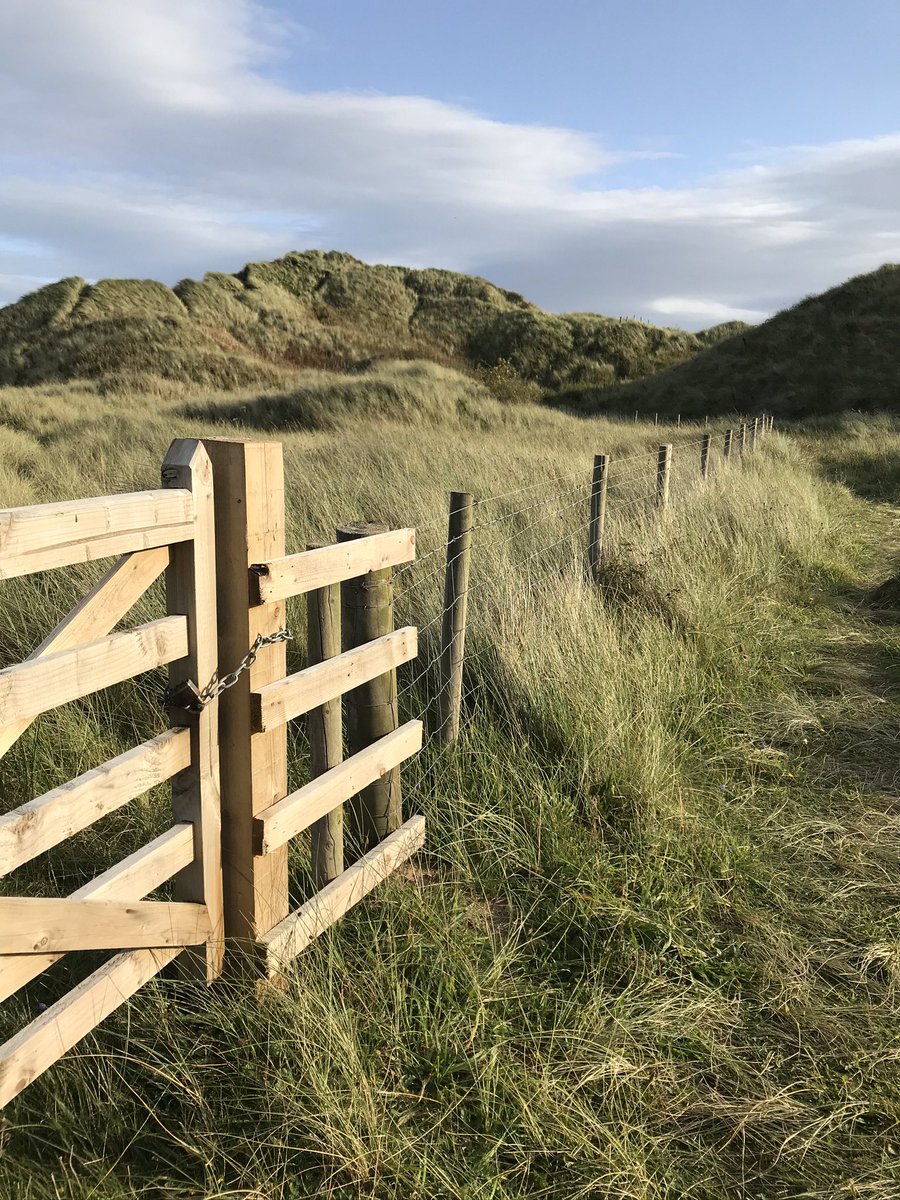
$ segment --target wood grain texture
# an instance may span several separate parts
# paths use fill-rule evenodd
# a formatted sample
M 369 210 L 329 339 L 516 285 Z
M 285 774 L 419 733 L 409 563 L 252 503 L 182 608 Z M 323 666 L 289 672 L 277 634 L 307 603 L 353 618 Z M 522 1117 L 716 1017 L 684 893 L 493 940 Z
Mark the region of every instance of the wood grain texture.
M 253 695 L 254 706 L 253 717 L 255 728 L 262 730 L 271 729 L 392 670 L 415 657 L 417 650 L 417 632 L 415 627 L 405 627 L 262 688 Z
M 0 954 L 26 954 L 75 950 L 186 946 L 199 945 L 208 939 L 211 924 L 204 904 L 155 901 L 75 900 L 70 898 L 0 897 Z
M 258 852 L 262 853 L 285 843 L 292 837 L 306 829 L 333 809 L 398 766 L 421 748 L 423 737 L 422 721 L 410 722 L 311 781 L 257 816 L 254 822 Z
M 28 657 L 28 661 L 95 640 L 108 634 L 163 572 L 170 561 L 168 546 L 128 554 L 114 563 L 91 590 Z M 33 717 L 0 728 L 0 758 L 31 725 Z
M 253 856 L 253 817 L 287 794 L 287 729 L 283 726 L 264 732 L 254 732 L 251 719 L 251 692 L 283 678 L 286 672 L 286 646 L 281 643 L 262 648 L 251 671 L 221 696 L 219 704 L 220 756 L 223 822 L 223 869 L 227 882 L 225 890 L 225 924 L 227 936 L 243 943 L 242 952 L 255 943 L 257 935 L 282 919 L 289 911 L 287 847 L 264 856 Z M 215 480 L 218 636 L 220 664 L 225 672 L 240 662 L 258 634 L 272 634 L 284 627 L 286 615 L 284 602 L 251 606 L 248 591 L 249 565 L 284 556 L 284 475 L 281 443 L 216 438 L 204 441 L 213 465 Z M 245 952 L 234 955 L 235 966 L 243 970 L 249 961 Z
M 368 573 L 411 561 L 415 558 L 415 529 L 401 529 L 367 536 L 355 541 L 321 547 L 256 565 L 253 574 L 258 603 L 266 603 L 284 599 L 348 580 Z
M 128 951 L 117 954 L 66 995 L 47 1009 L 34 1021 L 0 1047 L 0 1107 L 4 1106 L 183 951 L 179 948 Z
M 0 817 L 0 877 L 88 826 L 191 765 L 191 738 L 186 729 L 171 729 Z
M 188 629 L 184 616 L 168 616 L 120 633 L 116 633 L 82 646 L 37 658 L 0 671 L 0 724 L 6 725 L 25 720 L 55 707 L 132 678 L 139 674 L 184 657 L 188 651 Z
M 69 895 L 72 900 L 87 899 L 141 900 L 190 864 L 194 854 L 194 832 L 192 824 L 184 823 L 175 826 Z M 63 956 L 60 952 L 51 954 L 0 955 L 0 1001 L 5 1000 Z
M 386 878 L 423 845 L 425 838 L 425 820 L 423 816 L 414 816 L 305 904 L 264 935 L 269 971 L 276 973 Z
M 113 496 L 0 510 L 0 580 L 39 571 L 179 542 L 193 537 L 193 506 L 190 492 L 159 489 Z
M 163 484 L 177 491 L 188 489 L 194 508 L 194 538 L 171 548 L 166 580 L 167 612 L 185 616 L 188 627 L 188 656 L 170 665 L 169 682 L 173 690 L 190 679 L 203 688 L 218 669 L 215 533 L 215 517 L 212 466 L 203 444 L 193 438 L 173 441 L 162 467 Z M 186 956 L 184 965 L 196 966 L 209 983 L 221 973 L 224 955 L 224 908 L 221 851 L 222 824 L 219 753 L 218 700 L 214 699 L 189 716 L 190 762 L 173 779 L 172 799 L 174 820 L 192 822 L 194 830 L 194 852 L 189 866 L 175 880 L 175 899 L 206 905 L 211 929 L 203 957 Z

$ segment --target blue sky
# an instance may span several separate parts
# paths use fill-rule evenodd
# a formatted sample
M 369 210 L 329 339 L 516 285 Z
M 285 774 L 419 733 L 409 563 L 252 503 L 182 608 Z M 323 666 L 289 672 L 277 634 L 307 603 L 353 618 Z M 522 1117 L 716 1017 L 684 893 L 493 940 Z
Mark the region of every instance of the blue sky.
M 482 274 L 555 310 L 587 309 L 697 328 L 737 315 L 755 321 L 803 296 L 900 256 L 900 4 L 895 0 L 830 0 L 634 2 L 418 0 L 3 0 L 0 23 L 0 304 L 60 275 L 136 275 L 175 280 L 310 246 L 344 249 L 370 260 L 441 266 Z

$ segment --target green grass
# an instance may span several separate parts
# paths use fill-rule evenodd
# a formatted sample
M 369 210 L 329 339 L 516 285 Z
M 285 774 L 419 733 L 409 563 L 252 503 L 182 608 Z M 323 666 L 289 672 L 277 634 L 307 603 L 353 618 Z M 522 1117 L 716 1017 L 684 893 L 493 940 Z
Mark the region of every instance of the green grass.
M 397 619 L 421 625 L 423 662 L 432 658 L 441 590 L 439 553 L 449 489 L 467 487 L 479 498 L 545 485 L 478 506 L 464 737 L 453 755 L 428 749 L 405 773 L 406 809 L 426 812 L 427 851 L 298 959 L 285 993 L 154 983 L 23 1094 L 6 1112 L 0 1193 L 23 1200 L 363 1197 L 404 1200 L 618 1197 L 634 1200 L 894 1200 L 900 1186 L 897 879 L 896 734 L 900 629 L 890 609 L 867 600 L 871 586 L 892 574 L 899 541 L 892 509 L 856 494 L 869 454 L 900 477 L 900 436 L 884 426 L 773 435 L 746 465 L 725 472 L 717 448 L 711 489 L 696 487 L 697 428 L 656 429 L 502 403 L 478 386 L 405 364 L 377 368 L 372 379 L 307 377 L 296 391 L 218 398 L 175 386 L 128 399 L 74 387 L 0 390 L 0 483 L 8 505 L 153 485 L 171 435 L 222 431 L 222 415 L 285 441 L 291 547 L 359 517 L 420 526 L 420 565 L 398 577 Z M 162 721 L 148 680 L 44 717 L 4 760 L 1 803 L 8 808 L 143 738 Z M 167 800 L 162 789 L 7 881 L 20 890 L 63 893 L 164 827 Z M 97 572 L 89 567 L 3 588 L 0 665 L 21 659 Z M 609 538 L 602 593 L 586 581 L 583 562 L 591 456 L 600 449 L 612 454 Z M 673 510 L 663 519 L 645 504 L 659 438 L 676 442 Z M 66 984 L 51 974 L 1 1016 L 8 1033 Z M 427 707 L 430 676 L 402 696 L 405 717 Z M 293 666 L 301 664 L 303 612 L 291 610 Z M 307 888 L 302 852 L 293 864 L 297 897 Z M 304 757 L 301 736 L 291 748 L 294 773 Z

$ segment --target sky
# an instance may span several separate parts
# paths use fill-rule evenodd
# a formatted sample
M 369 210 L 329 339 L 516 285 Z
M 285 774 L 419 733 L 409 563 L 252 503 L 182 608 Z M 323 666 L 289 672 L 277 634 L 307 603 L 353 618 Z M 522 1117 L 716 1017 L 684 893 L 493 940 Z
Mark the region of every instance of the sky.
M 484 276 L 554 311 L 593 311 L 697 329 L 736 317 L 756 322 L 786 305 L 900 256 L 900 0 L 542 0 L 14 0 L 0 2 L 0 305 L 61 276 L 179 279 L 308 248 L 343 249 L 367 261 L 444 267 Z

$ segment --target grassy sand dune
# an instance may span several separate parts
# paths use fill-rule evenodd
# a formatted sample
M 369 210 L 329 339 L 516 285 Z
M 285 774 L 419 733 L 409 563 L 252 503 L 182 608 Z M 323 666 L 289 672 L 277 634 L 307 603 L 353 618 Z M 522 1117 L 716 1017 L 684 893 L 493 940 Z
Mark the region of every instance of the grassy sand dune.
M 883 474 L 900 475 L 900 432 L 857 424 L 849 453 L 841 430 L 770 439 L 744 466 L 725 472 L 717 447 L 712 488 L 697 488 L 695 429 L 658 429 L 499 403 L 477 384 L 448 382 L 435 367 L 416 382 L 409 366 L 380 368 L 396 390 L 385 408 L 372 381 L 309 378 L 301 389 L 223 398 L 178 386 L 127 399 L 72 386 L 0 390 L 0 484 L 5 505 L 153 485 L 171 435 L 244 431 L 285 442 L 291 547 L 359 517 L 420 526 L 420 565 L 397 577 L 398 619 L 422 626 L 422 662 L 400 678 L 403 715 L 428 711 L 438 614 L 447 491 L 466 486 L 479 498 L 463 743 L 452 756 L 429 749 L 405 772 L 406 805 L 429 819 L 427 852 L 302 956 L 283 995 L 153 984 L 32 1087 L 5 1114 L 0 1194 L 27 1200 L 349 1197 L 505 1200 L 523 1196 L 715 1200 L 734 1197 L 894 1200 L 900 1182 L 897 877 L 896 739 L 898 626 L 887 602 L 869 603 L 870 588 L 894 572 L 895 512 L 861 492 L 874 455 Z M 8 809 L 161 728 L 155 679 L 44 716 L 4 760 L 0 802 Z M 163 788 L 4 882 L 18 891 L 63 894 L 160 830 L 168 818 Z M 96 573 L 89 567 L 3 586 L 0 664 L 21 659 Z M 586 580 L 583 562 L 591 455 L 601 449 L 613 455 L 609 539 L 602 594 Z M 662 521 L 647 503 L 660 436 L 677 442 L 672 512 Z M 67 976 L 50 973 L 2 1013 L 8 1033 L 66 986 Z M 302 663 L 303 613 L 292 607 L 292 666 Z M 302 849 L 292 867 L 297 897 L 308 887 Z M 305 750 L 301 732 L 291 745 L 292 771 L 301 773 Z M 158 612 L 159 595 L 148 596 L 141 615 Z

